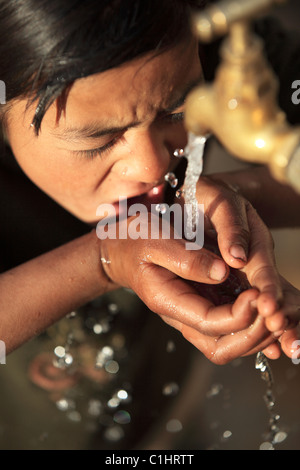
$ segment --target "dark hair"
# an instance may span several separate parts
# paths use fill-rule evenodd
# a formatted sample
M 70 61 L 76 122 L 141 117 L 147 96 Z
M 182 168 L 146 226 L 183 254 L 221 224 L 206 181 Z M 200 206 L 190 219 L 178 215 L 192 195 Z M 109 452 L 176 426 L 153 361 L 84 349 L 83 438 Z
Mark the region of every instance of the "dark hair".
M 38 0 L 0 0 L 0 78 L 6 83 L 7 93 L 7 102 L 17 97 L 31 97 L 31 102 L 38 101 L 33 122 L 37 134 L 44 114 L 52 103 L 77 79 L 113 68 L 150 51 L 160 52 L 180 41 L 190 31 L 189 20 L 190 7 L 196 5 L 201 7 L 207 2 L 203 0 Z

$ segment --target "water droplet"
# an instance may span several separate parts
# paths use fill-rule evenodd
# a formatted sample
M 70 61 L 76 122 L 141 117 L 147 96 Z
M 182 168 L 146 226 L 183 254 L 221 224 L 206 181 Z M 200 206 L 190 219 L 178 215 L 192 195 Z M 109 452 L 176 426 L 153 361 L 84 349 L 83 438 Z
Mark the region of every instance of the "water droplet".
M 127 391 L 122 389 L 117 392 L 117 397 L 121 400 L 128 400 L 129 396 Z
M 93 330 L 95 334 L 101 334 L 102 332 L 102 325 L 100 324 L 96 324 L 93 326 Z
M 114 354 L 114 350 L 109 346 L 105 346 L 97 353 L 95 367 L 100 368 L 104 367 L 106 363 L 112 359 Z
M 210 398 L 218 395 L 223 389 L 223 388 L 222 384 L 213 384 L 211 388 L 206 394 L 207 398 Z
M 177 199 L 178 198 L 179 199 L 184 196 L 184 190 L 177 190 L 175 195 Z
M 272 424 L 278 422 L 280 419 L 280 415 L 276 414 L 275 415 L 271 415 L 270 422 Z
M 54 353 L 55 355 L 60 358 L 63 358 L 65 354 L 65 348 L 61 346 L 57 346 L 56 348 L 55 346 Z
M 107 440 L 112 442 L 116 442 L 120 440 L 124 437 L 124 432 L 121 426 L 117 425 L 116 426 L 112 426 L 106 429 L 104 436 Z
M 168 182 L 173 189 L 178 185 L 178 179 L 177 179 L 175 174 L 171 172 L 170 172 L 166 174 L 164 178 L 166 182 Z
M 112 374 L 116 374 L 119 370 L 119 365 L 116 361 L 112 360 L 109 360 L 105 365 L 105 369 L 108 373 Z
M 271 390 L 267 390 L 267 391 L 264 397 L 264 400 L 268 409 L 269 409 L 273 408 L 275 404 L 275 400 L 273 394 Z
M 71 354 L 67 353 L 66 348 L 62 346 L 56 346 L 54 350 L 55 358 L 53 362 L 53 364 L 55 367 L 63 369 L 68 367 L 72 365 L 73 361 L 73 357 Z
M 159 203 L 161 204 L 157 204 L 155 209 L 156 209 L 157 212 L 161 214 L 165 214 L 167 210 L 167 205 L 163 203 Z
M 95 334 L 100 334 L 107 333 L 110 329 L 110 324 L 108 319 L 104 319 L 97 323 L 93 326 L 93 330 Z
M 184 149 L 180 148 L 179 148 L 175 150 L 173 154 L 176 158 L 180 158 L 185 156 L 185 154 Z
M 118 313 L 119 313 L 119 308 L 117 304 L 113 303 L 112 303 L 107 306 L 109 307 L 107 307 L 110 314 L 114 315 Z
M 101 402 L 100 400 L 92 399 L 91 399 L 88 404 L 88 414 L 95 417 L 99 416 L 101 412 L 103 407 Z
M 226 430 L 223 434 L 223 439 L 228 439 L 232 436 L 232 432 L 230 430 Z
M 182 423 L 177 419 L 172 419 L 167 422 L 166 429 L 168 432 L 175 433 L 180 432 L 183 428 Z
M 107 406 L 110 408 L 116 408 L 118 407 L 120 403 L 120 399 L 114 396 L 115 397 L 113 397 L 107 402 Z
M 66 354 L 65 357 L 65 363 L 68 367 L 69 366 L 73 363 L 73 356 L 70 354 Z
M 228 102 L 228 108 L 231 110 L 233 110 L 237 108 L 238 104 L 238 103 L 237 99 L 234 98 L 232 99 Z
M 66 318 L 71 319 L 76 317 L 77 316 L 77 312 L 75 311 L 70 312 L 69 314 L 67 314 Z
M 179 389 L 179 385 L 177 383 L 173 382 L 166 384 L 163 388 L 163 392 L 162 390 L 163 395 L 168 396 L 174 396 L 178 393 Z
M 166 351 L 169 353 L 174 352 L 176 349 L 175 343 L 174 342 L 170 340 L 170 341 L 167 342 Z
M 131 420 L 131 418 L 130 414 L 126 411 L 122 410 L 118 410 L 114 415 L 113 417 L 114 421 L 118 424 L 129 424 Z
M 278 432 L 277 432 L 274 438 L 274 443 L 280 443 L 284 441 L 287 437 L 288 436 L 286 432 L 280 431 Z
M 260 445 L 259 450 L 274 450 L 274 448 L 271 442 L 264 442 Z
M 56 402 L 56 404 L 57 408 L 61 411 L 65 411 L 76 408 L 75 407 L 75 403 L 73 400 L 64 398 L 62 398 Z

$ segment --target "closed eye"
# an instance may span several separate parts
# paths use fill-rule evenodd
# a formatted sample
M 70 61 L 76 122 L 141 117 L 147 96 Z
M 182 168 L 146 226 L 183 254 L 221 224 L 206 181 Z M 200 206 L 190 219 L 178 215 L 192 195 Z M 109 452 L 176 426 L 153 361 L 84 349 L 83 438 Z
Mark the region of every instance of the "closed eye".
M 88 159 L 94 159 L 95 157 L 99 157 L 103 158 L 123 137 L 124 133 L 121 135 L 117 135 L 106 144 L 98 148 L 86 150 L 74 151 L 73 153 L 84 157 Z M 179 113 L 174 113 L 166 115 L 160 117 L 157 121 L 166 123 L 175 124 L 183 121 L 184 117 L 184 111 Z
M 105 154 L 109 153 L 109 152 L 120 139 L 121 138 L 120 136 L 116 136 L 110 141 L 104 145 L 98 148 L 86 150 L 75 151 L 71 152 L 77 155 L 82 156 L 88 159 L 93 159 L 96 157 L 104 157 Z
M 184 118 L 184 112 L 179 112 L 181 113 L 175 113 L 164 116 L 161 119 L 166 122 L 175 123 L 182 122 Z

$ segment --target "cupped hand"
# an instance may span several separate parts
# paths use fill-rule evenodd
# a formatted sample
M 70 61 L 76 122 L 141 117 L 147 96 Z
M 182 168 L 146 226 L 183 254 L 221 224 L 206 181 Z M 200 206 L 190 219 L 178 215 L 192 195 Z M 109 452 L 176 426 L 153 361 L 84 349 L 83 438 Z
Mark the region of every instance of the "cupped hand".
M 277 359 L 282 351 L 290 358 L 294 352 L 294 342 L 298 340 L 299 333 L 296 327 L 300 319 L 300 293 L 278 273 L 275 261 L 273 239 L 268 229 L 249 202 L 242 197 L 233 189 L 214 177 L 206 177 L 199 180 L 197 194 L 198 202 L 204 204 L 206 219 L 206 233 L 214 234 L 218 247 L 223 258 L 231 267 L 237 268 L 246 275 L 250 286 L 258 290 L 259 294 L 256 300 L 252 305 L 256 307 L 258 315 L 265 319 L 265 325 L 267 329 L 273 336 L 273 343 L 263 351 L 270 359 Z
M 133 239 L 129 236 L 125 237 L 107 238 L 100 241 L 101 256 L 106 274 L 115 284 L 131 288 L 152 311 L 156 313 L 166 322 L 179 330 L 186 338 L 215 363 L 224 363 L 246 354 L 255 348 L 259 350 L 274 341 L 272 335 L 267 331 L 263 322 L 256 318 L 256 310 L 252 304 L 258 300 L 259 291 L 251 288 L 240 294 L 234 303 L 217 306 L 208 299 L 200 295 L 191 281 L 211 285 L 216 285 L 229 276 L 228 267 L 219 256 L 204 248 L 196 251 L 186 250 L 186 240 L 175 238 L 170 225 L 170 237 L 166 238 L 162 228 L 155 237 Z M 145 233 L 151 233 L 151 218 L 149 213 L 142 223 L 149 226 Z M 136 217 L 130 217 L 121 224 L 126 224 L 128 236 L 131 223 L 136 221 Z
M 256 288 L 259 292 L 257 303 L 258 313 L 275 313 L 282 299 L 282 289 L 280 277 L 276 266 L 273 240 L 270 232 L 250 203 L 237 192 L 222 181 L 211 176 L 200 178 L 197 190 L 198 203 L 204 204 L 206 227 L 206 234 L 214 234 L 222 257 L 228 265 L 245 273 L 251 287 Z

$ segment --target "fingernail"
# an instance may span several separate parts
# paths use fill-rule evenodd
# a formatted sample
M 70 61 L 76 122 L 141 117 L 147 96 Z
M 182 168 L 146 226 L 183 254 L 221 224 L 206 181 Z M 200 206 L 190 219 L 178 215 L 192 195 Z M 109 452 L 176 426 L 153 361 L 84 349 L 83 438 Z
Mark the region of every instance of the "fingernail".
M 214 261 L 212 265 L 209 273 L 209 277 L 213 280 L 218 281 L 222 281 L 225 277 L 227 273 L 227 269 L 225 264 L 222 260 L 218 260 L 218 259 Z
M 241 260 L 245 262 L 247 261 L 247 257 L 244 248 L 240 245 L 232 245 L 230 249 L 230 254 L 236 259 L 237 259 Z

